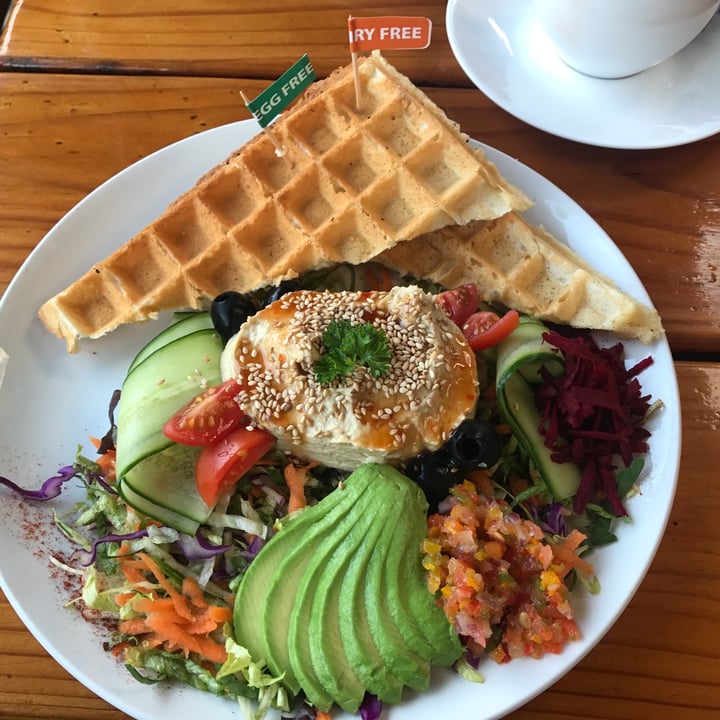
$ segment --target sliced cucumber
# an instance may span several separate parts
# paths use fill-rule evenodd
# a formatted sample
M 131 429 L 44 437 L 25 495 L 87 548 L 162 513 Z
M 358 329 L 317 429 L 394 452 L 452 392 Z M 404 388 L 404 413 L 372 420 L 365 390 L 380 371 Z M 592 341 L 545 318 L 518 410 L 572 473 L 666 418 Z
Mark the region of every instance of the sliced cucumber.
M 123 476 L 137 463 L 147 457 L 168 448 L 172 443 L 162 432 L 163 424 L 180 408 L 207 387 L 221 383 L 219 360 L 222 349 L 222 342 L 218 334 L 212 330 L 200 330 L 172 341 L 150 355 L 127 376 L 122 386 L 118 418 L 117 457 L 117 470 L 119 478 Z
M 209 313 L 204 312 L 181 315 L 178 320 L 156 336 L 141 349 L 132 361 L 127 372 L 130 373 L 138 365 L 150 355 L 162 347 L 179 338 L 200 330 L 213 328 L 213 324 Z
M 551 373 L 561 373 L 563 368 L 561 357 L 542 341 L 542 334 L 548 330 L 541 322 L 523 317 L 518 328 L 499 344 L 498 349 L 496 384 L 498 408 L 555 499 L 562 500 L 573 496 L 579 487 L 581 476 L 580 468 L 573 463 L 555 463 L 551 458 L 551 451 L 546 447 L 539 429 L 541 417 L 536 407 L 532 383 L 539 382 L 539 368 L 544 365 Z
M 207 387 L 220 384 L 220 357 L 223 345 L 219 335 L 211 328 L 184 335 L 161 346 L 148 356 L 130 372 L 123 383 L 117 422 L 117 470 L 120 492 L 127 502 L 139 511 L 183 532 L 194 532 L 198 524 L 206 519 L 210 510 L 198 495 L 195 484 L 194 471 L 198 450 L 177 445 L 162 433 L 165 422 L 179 409 Z
M 552 374 L 559 374 L 563 369 L 563 364 L 561 356 L 552 350 L 550 346 L 543 342 L 542 335 L 549 330 L 544 324 L 533 318 L 521 317 L 519 326 L 498 345 L 497 364 L 497 376 L 500 383 L 518 370 L 529 383 L 536 383 L 540 381 L 538 370 L 544 364 Z
M 138 511 L 186 534 L 194 534 L 200 524 L 206 520 L 212 509 L 207 506 L 197 493 L 195 478 L 195 464 L 201 448 L 190 447 L 173 444 L 163 451 L 150 456 L 130 469 L 119 481 L 119 491 L 124 500 Z

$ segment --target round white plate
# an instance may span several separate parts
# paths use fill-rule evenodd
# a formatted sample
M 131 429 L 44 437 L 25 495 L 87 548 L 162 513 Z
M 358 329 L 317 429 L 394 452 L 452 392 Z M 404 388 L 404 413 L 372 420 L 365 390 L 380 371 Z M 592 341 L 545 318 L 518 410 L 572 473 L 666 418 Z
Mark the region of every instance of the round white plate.
M 107 428 L 107 405 L 113 389 L 119 387 L 130 360 L 141 345 L 160 329 L 162 320 L 122 328 L 99 340 L 87 342 L 77 355 L 66 355 L 63 343 L 45 331 L 35 316 L 39 306 L 147 224 L 202 174 L 251 137 L 258 126 L 246 120 L 193 136 L 141 160 L 95 190 L 56 225 L 27 259 L 0 302 L 0 342 L 10 357 L 5 379 L 0 389 L 0 474 L 34 488 L 63 465 L 72 463 L 78 443 L 88 448 L 87 435 L 102 435 Z M 652 353 L 655 363 L 641 375 L 644 388 L 666 405 L 653 419 L 650 458 L 642 482 L 642 494 L 628 502 L 634 523 L 618 527 L 620 541 L 592 557 L 604 589 L 597 597 L 578 592 L 575 602 L 583 639 L 569 645 L 562 654 L 538 661 L 520 660 L 501 666 L 488 662 L 481 668 L 487 682 L 478 686 L 442 670 L 436 673 L 432 689 L 420 697 L 408 692 L 405 702 L 386 713 L 389 720 L 434 720 L 442 716 L 480 720 L 501 717 L 534 697 L 564 674 L 597 643 L 625 608 L 649 567 L 663 533 L 674 495 L 680 452 L 680 411 L 676 378 L 668 344 L 663 340 L 649 347 L 632 341 L 625 344 L 629 364 Z M 69 598 L 53 581 L 48 556 L 54 549 L 50 540 L 33 533 L 28 523 L 39 515 L 69 508 L 82 492 L 77 487 L 51 503 L 30 509 L 0 486 L 0 583 L 24 623 L 54 658 L 88 688 L 129 715 L 144 720 L 195 720 L 199 717 L 238 718 L 236 705 L 192 689 L 137 684 L 102 647 L 102 634 L 65 603 Z M 644 288 L 624 257 L 600 227 L 564 193 L 526 166 L 494 150 L 486 150 L 501 172 L 537 202 L 528 215 L 530 222 L 541 223 L 643 301 L 649 301 Z
M 673 57 L 643 72 L 628 78 L 608 80 L 589 77 L 571 69 L 561 60 L 533 14 L 531 0 L 449 0 L 446 13 L 446 24 L 449 41 L 458 62 L 473 83 L 496 104 L 524 122 L 555 135 L 587 144 L 612 148 L 645 149 L 683 145 L 720 132 L 720 18 L 717 14 L 692 43 Z

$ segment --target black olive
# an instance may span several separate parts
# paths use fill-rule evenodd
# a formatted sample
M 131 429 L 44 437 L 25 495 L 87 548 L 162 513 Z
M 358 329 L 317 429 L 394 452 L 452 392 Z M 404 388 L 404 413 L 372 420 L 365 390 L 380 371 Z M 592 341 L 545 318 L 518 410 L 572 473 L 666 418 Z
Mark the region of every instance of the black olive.
M 456 465 L 462 468 L 492 467 L 499 460 L 502 448 L 501 440 L 495 428 L 488 422 L 476 419 L 467 419 L 460 424 L 451 435 L 447 444 L 449 450 Z
M 225 342 L 235 335 L 245 321 L 257 312 L 257 307 L 249 297 L 234 291 L 221 292 L 212 302 L 210 313 L 214 328 Z
M 404 470 L 407 476 L 416 482 L 425 495 L 428 502 L 430 512 L 437 512 L 438 504 L 448 497 L 450 487 L 460 481 L 460 477 L 449 453 L 445 448 L 433 453 L 425 452 L 418 455 L 409 461 Z
M 278 286 L 276 286 L 268 296 L 264 305 L 268 305 L 278 300 L 286 294 L 292 292 L 302 289 L 302 285 L 296 280 L 286 280 L 281 282 Z

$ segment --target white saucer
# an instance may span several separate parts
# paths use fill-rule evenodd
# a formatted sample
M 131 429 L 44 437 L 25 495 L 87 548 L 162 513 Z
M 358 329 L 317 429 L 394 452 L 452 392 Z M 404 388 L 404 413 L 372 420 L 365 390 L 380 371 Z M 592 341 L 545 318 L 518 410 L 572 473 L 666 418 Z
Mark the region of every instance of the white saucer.
M 720 15 L 716 15 L 695 41 L 673 57 L 637 75 L 617 80 L 596 79 L 576 72 L 562 62 L 532 13 L 530 0 L 449 0 L 446 13 L 446 26 L 450 45 L 459 64 L 475 85 L 501 108 L 527 123 L 555 135 L 587 144 L 611 148 L 644 149 L 683 145 L 720 132 Z

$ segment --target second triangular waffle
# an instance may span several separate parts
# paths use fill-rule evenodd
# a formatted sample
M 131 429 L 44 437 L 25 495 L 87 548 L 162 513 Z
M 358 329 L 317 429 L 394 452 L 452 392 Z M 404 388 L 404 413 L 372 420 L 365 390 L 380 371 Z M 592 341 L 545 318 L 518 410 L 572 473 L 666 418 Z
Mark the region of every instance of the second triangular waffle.
M 651 342 L 665 334 L 658 313 L 619 288 L 610 278 L 591 267 L 574 251 L 541 228 L 531 226 L 516 213 L 509 213 L 501 218 L 486 222 L 474 222 L 462 227 L 453 226 L 425 235 L 384 252 L 375 260 L 402 274 L 433 281 L 450 288 L 469 283 L 476 283 L 484 301 L 498 303 L 544 320 L 580 328 L 611 331 L 621 336 Z

